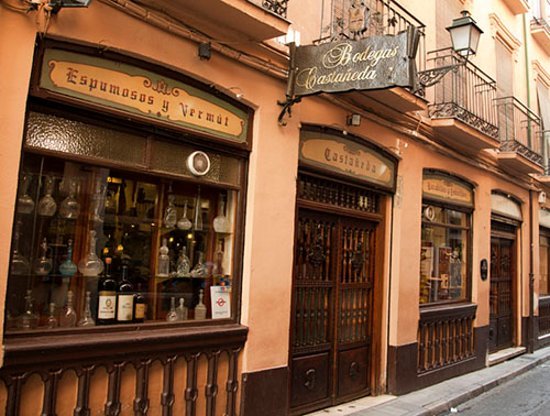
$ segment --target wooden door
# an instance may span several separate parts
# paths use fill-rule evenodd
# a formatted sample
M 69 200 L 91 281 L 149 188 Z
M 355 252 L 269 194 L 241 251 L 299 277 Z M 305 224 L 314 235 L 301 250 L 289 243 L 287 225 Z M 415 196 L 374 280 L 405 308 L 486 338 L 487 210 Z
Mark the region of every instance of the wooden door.
M 491 264 L 490 287 L 490 317 L 489 340 L 489 348 L 490 352 L 496 351 L 513 346 L 513 309 L 514 299 L 513 295 L 514 287 L 513 277 L 515 273 L 515 258 L 514 253 L 515 241 L 512 239 L 492 236 L 491 241 Z
M 369 393 L 372 319 L 372 287 L 374 279 L 374 268 L 375 226 L 372 222 L 301 209 L 298 214 L 295 249 L 291 346 L 291 406 L 294 412 L 324 407 Z

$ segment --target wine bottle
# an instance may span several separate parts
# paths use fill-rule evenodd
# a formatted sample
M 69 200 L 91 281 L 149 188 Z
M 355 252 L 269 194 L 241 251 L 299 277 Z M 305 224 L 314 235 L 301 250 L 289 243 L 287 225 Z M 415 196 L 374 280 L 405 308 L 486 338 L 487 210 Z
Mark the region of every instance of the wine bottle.
M 106 325 L 115 323 L 116 319 L 116 314 L 117 288 L 117 284 L 111 275 L 111 266 L 112 258 L 108 256 L 105 260 L 105 272 L 98 282 L 98 308 L 97 325 Z
M 117 295 L 117 311 L 116 318 L 117 322 L 122 323 L 128 323 L 133 320 L 134 298 L 134 289 L 132 283 L 128 279 L 128 269 L 126 265 L 123 265 L 121 279 L 118 286 Z
M 146 309 L 146 304 L 144 294 L 143 296 L 141 285 L 138 285 L 138 289 L 134 296 L 134 313 L 133 311 L 134 318 L 134 322 L 138 323 L 142 323 L 145 319 Z

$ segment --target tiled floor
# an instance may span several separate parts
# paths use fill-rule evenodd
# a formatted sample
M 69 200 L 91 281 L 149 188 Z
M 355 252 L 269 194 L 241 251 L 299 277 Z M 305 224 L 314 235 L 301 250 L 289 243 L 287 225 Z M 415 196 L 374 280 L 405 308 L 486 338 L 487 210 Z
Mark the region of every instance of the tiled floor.
M 386 402 L 390 400 L 395 399 L 396 396 L 388 395 L 383 395 L 379 396 L 370 396 L 366 397 L 340 405 L 328 408 L 306 415 L 307 416 L 342 416 L 349 415 L 360 410 L 366 409 Z

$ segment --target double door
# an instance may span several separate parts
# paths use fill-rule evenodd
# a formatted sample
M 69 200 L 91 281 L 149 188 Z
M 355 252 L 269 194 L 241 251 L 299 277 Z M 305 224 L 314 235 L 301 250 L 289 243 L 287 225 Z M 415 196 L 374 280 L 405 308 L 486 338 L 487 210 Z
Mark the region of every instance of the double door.
M 513 325 L 514 285 L 515 265 L 515 240 L 511 237 L 505 237 L 493 235 L 491 239 L 491 264 L 490 287 L 490 317 L 489 340 L 489 350 L 492 352 L 513 346 Z
M 293 413 L 325 407 L 370 393 L 371 345 L 373 318 L 373 296 L 375 245 L 375 223 L 361 219 L 330 215 L 319 212 L 302 209 L 298 213 L 295 244 L 291 341 L 291 409 Z

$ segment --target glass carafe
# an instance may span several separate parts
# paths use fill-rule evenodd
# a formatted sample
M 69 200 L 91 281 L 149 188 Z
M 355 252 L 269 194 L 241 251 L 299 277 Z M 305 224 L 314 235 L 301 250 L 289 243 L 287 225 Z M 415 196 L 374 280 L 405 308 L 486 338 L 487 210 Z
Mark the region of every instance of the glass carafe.
M 77 271 L 77 265 L 72 261 L 73 254 L 73 250 L 72 241 L 70 238 L 68 241 L 67 253 L 67 257 L 63 263 L 59 267 L 59 271 L 61 275 L 66 276 L 73 276 Z
M 184 208 L 182 217 L 178 220 L 177 224 L 177 228 L 183 230 L 189 230 L 192 226 L 191 222 L 187 217 L 188 203 L 187 199 L 184 204 Z
M 184 246 L 181 250 L 177 261 L 177 265 L 176 272 L 178 277 L 185 277 L 189 275 L 191 266 L 189 257 L 187 256 L 186 251 L 186 247 Z
M 62 313 L 60 317 L 60 327 L 75 327 L 77 319 L 77 315 L 73 303 L 73 293 L 70 289 L 67 293 L 67 299 L 66 304 Z
M 58 325 L 58 320 L 56 316 L 56 304 L 52 301 L 49 305 L 49 315 L 46 324 L 47 328 L 51 328 L 49 329 L 56 328 Z
M 224 274 L 223 269 L 223 256 L 224 258 L 223 246 L 222 241 L 219 241 L 217 253 L 216 251 L 215 256 L 215 260 L 213 265 L 213 269 L 212 271 L 213 275 L 222 275 Z
M 53 216 L 55 213 L 57 208 L 57 204 L 52 196 L 54 190 L 55 182 L 53 178 L 49 176 L 45 177 L 44 187 L 45 195 L 39 200 L 38 207 L 38 215 L 49 217 Z
M 178 316 L 175 305 L 175 298 L 173 297 L 171 297 L 171 305 L 170 310 L 167 314 L 166 317 L 166 321 L 170 322 L 174 322 L 178 320 Z
M 204 256 L 203 252 L 198 252 L 198 260 L 192 271 L 190 272 L 191 276 L 197 278 L 202 277 L 206 277 L 208 274 L 208 270 L 206 265 L 204 262 Z
M 88 291 L 86 292 L 85 305 L 83 315 L 81 319 L 77 322 L 77 326 L 82 327 L 86 327 L 95 326 L 95 321 L 92 316 L 91 309 L 91 293 L 92 292 Z
M 169 193 L 168 198 L 168 204 L 165 211 L 164 220 L 164 226 L 167 228 L 173 228 L 176 226 L 177 220 L 177 210 L 175 204 L 175 195 Z
M 33 329 L 38 326 L 38 315 L 34 313 L 32 294 L 31 290 L 27 290 L 25 298 L 25 309 L 23 314 L 18 317 L 17 326 L 19 329 L 26 330 Z
M 229 233 L 231 230 L 231 225 L 229 219 L 225 215 L 225 202 L 222 195 L 220 195 L 219 199 L 217 216 L 213 219 L 213 227 L 216 233 Z
M 52 263 L 51 259 L 48 259 L 47 256 L 48 246 L 46 237 L 40 245 L 41 252 L 41 256 L 35 260 L 34 267 L 34 274 L 41 276 L 46 276 L 51 272 L 52 268 Z
M 207 308 L 203 302 L 203 298 L 204 294 L 203 293 L 203 289 L 200 289 L 199 296 L 199 302 L 195 308 L 194 315 L 194 319 L 197 320 L 202 320 L 206 319 Z
M 92 197 L 92 221 L 102 223 L 103 221 L 103 213 L 105 208 L 105 204 L 106 186 L 103 182 L 101 178 L 96 181 L 94 194 Z
M 34 201 L 29 194 L 29 188 L 32 180 L 32 176 L 28 174 L 24 174 L 22 178 L 21 189 L 21 194 L 18 199 L 17 212 L 21 214 L 28 214 L 32 212 L 35 205 Z
M 78 263 L 78 269 L 83 276 L 97 276 L 103 271 L 104 267 L 103 262 L 99 258 L 96 253 L 96 232 L 93 230 L 89 230 L 89 245 L 88 252 L 82 260 Z
M 67 219 L 77 219 L 80 212 L 80 205 L 76 199 L 77 185 L 77 181 L 73 179 L 69 184 L 69 195 L 62 201 L 59 209 L 59 213 L 60 217 Z
M 30 272 L 30 264 L 28 260 L 23 256 L 19 250 L 21 221 L 18 221 L 16 224 L 14 236 L 13 249 L 11 263 L 10 267 L 10 271 L 12 275 L 28 275 Z
M 187 307 L 185 307 L 183 298 L 180 298 L 179 301 L 179 305 L 176 309 L 178 320 L 182 321 L 187 319 L 188 313 Z
M 167 246 L 167 240 L 165 237 L 162 241 L 162 245 L 159 250 L 159 254 L 157 264 L 157 275 L 163 277 L 169 276 L 170 272 L 170 266 L 169 249 Z

